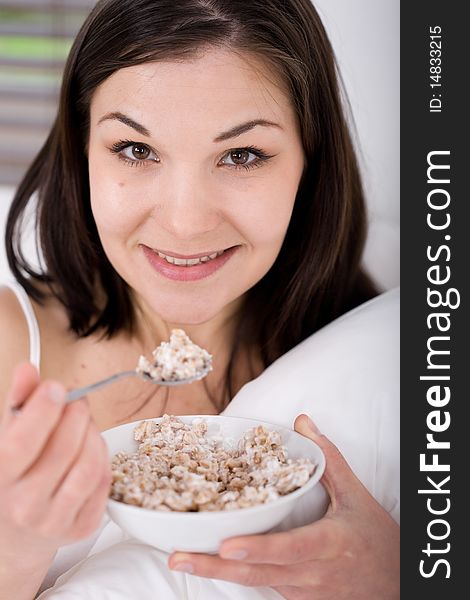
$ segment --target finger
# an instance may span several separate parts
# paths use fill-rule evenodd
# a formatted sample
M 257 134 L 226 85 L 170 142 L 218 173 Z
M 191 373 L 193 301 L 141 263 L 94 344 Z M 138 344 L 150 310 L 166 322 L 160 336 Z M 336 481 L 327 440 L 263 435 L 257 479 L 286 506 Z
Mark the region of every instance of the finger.
M 14 417 L 11 409 L 21 406 L 27 399 L 38 385 L 40 380 L 37 369 L 31 363 L 21 363 L 14 369 L 10 388 L 5 399 L 5 408 L 2 420 L 2 425 L 6 427 Z
M 294 426 L 295 431 L 314 441 L 321 449 L 325 455 L 326 463 L 326 468 L 321 480 L 326 489 L 329 494 L 331 502 L 331 509 L 335 510 L 339 504 L 352 505 L 357 499 L 357 495 L 363 492 L 364 488 L 337 447 L 324 435 L 320 433 L 318 429 L 311 419 L 306 414 L 301 414 L 295 419 Z
M 83 446 L 79 455 L 59 487 L 52 501 L 51 511 L 70 528 L 87 499 L 91 496 L 107 469 L 107 457 L 105 463 L 104 454 L 104 443 L 95 424 L 91 422 L 84 440 Z
M 55 428 L 60 419 L 64 407 L 65 389 L 60 383 L 53 381 L 47 381 L 40 384 L 28 398 L 20 414 L 12 420 L 2 434 L 2 443 L 0 447 L 0 462 L 2 466 L 2 480 L 10 481 L 20 478 L 31 466 L 37 459 L 47 442 L 51 433 Z
M 221 545 L 219 554 L 223 559 L 240 560 L 251 563 L 283 565 L 289 565 L 314 560 L 335 558 L 343 552 L 344 540 L 339 526 L 332 518 L 325 517 L 309 525 L 284 532 L 252 536 L 247 536 L 225 540 Z
M 83 539 L 90 536 L 99 526 L 103 517 L 109 496 L 110 487 L 112 480 L 110 469 L 102 478 L 95 490 L 93 490 L 91 494 L 84 503 L 76 515 L 75 521 L 72 527 L 73 540 Z
M 85 498 L 82 505 L 75 516 L 75 520 L 66 520 L 59 518 L 49 509 L 48 516 L 38 530 L 45 538 L 58 540 L 62 544 L 68 544 L 90 536 L 97 528 L 101 523 L 109 495 L 109 490 L 111 483 L 111 478 L 110 474 L 105 474 L 96 487 L 90 491 L 89 496 Z
M 50 505 L 53 496 L 59 484 L 64 478 L 74 462 L 82 448 L 84 439 L 90 422 L 90 415 L 87 407 L 80 401 L 66 407 L 63 416 L 38 459 L 23 475 L 16 483 L 16 494 L 21 500 L 21 506 L 16 507 L 20 512 L 21 518 L 29 523 L 39 524 L 44 521 L 49 521 Z
M 201 577 L 230 581 L 245 586 L 255 587 L 262 586 L 271 586 L 293 585 L 310 585 L 313 571 L 308 564 L 279 567 L 278 565 L 252 564 L 240 561 L 225 560 L 219 557 L 205 554 L 194 554 L 177 552 L 170 556 L 168 563 L 170 569 L 189 573 Z
M 63 415 L 56 428 L 47 442 L 39 458 L 23 476 L 22 487 L 25 493 L 37 493 L 37 490 L 41 490 L 40 494 L 44 501 L 48 503 L 76 459 L 83 445 L 90 421 L 90 413 L 86 404 L 80 400 L 65 407 Z
M 102 452 L 103 448 L 98 446 L 95 457 L 97 473 L 102 473 L 101 478 L 96 480 L 96 485 L 90 485 L 88 490 L 84 487 L 80 495 L 76 494 L 67 507 L 67 497 L 61 496 L 59 491 L 49 505 L 48 517 L 44 522 L 41 531 L 44 536 L 60 540 L 64 543 L 70 543 L 91 535 L 98 526 L 103 516 L 111 482 L 111 468 L 107 468 L 109 463 L 107 448 L 106 453 Z

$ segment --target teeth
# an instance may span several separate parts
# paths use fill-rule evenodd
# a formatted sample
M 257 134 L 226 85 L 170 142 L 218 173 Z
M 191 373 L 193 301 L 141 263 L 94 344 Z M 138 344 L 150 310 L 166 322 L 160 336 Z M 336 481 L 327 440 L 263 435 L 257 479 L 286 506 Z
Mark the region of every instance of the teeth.
M 157 251 L 158 256 L 166 261 L 171 264 L 174 264 L 178 266 L 192 266 L 210 261 L 219 256 L 223 254 L 224 250 L 208 255 L 198 258 L 186 259 L 176 258 Z

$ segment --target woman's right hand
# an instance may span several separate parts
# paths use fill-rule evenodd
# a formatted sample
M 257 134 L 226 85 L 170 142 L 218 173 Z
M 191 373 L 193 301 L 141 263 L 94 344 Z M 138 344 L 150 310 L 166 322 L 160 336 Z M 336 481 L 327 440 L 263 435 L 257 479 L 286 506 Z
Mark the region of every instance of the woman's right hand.
M 86 401 L 82 400 L 65 405 L 65 387 L 54 381 L 41 381 L 35 368 L 29 364 L 22 364 L 15 369 L 11 386 L 7 395 L 4 413 L 0 427 L 0 529 L 2 533 L 0 544 L 0 561 L 14 570 L 19 567 L 34 569 L 35 561 L 51 561 L 59 546 L 90 536 L 99 524 L 104 511 L 111 480 L 110 467 L 105 443 L 92 419 Z M 17 415 L 10 410 L 15 406 L 23 406 Z

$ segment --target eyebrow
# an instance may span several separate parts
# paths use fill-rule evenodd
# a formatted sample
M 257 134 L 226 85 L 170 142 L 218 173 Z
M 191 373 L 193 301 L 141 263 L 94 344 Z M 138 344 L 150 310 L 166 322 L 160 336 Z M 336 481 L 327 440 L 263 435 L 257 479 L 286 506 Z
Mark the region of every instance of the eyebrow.
M 99 124 L 107 120 L 117 120 L 126 125 L 132 128 L 142 135 L 149 137 L 151 136 L 150 131 L 144 126 L 140 124 L 124 114 L 120 112 L 111 112 L 103 116 L 97 123 Z
M 242 124 L 235 126 L 227 131 L 220 134 L 216 137 L 213 141 L 217 143 L 223 141 L 239 136 L 244 133 L 249 131 L 258 126 L 282 128 L 279 124 L 263 119 L 258 119 L 256 120 L 252 120 Z
M 256 119 L 237 125 L 226 131 L 218 135 L 213 141 L 217 143 L 239 136 L 249 131 L 258 126 L 282 128 L 279 124 L 265 119 Z M 147 137 L 151 136 L 150 131 L 144 126 L 133 120 L 133 119 L 118 111 L 105 114 L 98 122 L 99 124 L 107 120 L 117 120 L 135 130 L 139 133 Z

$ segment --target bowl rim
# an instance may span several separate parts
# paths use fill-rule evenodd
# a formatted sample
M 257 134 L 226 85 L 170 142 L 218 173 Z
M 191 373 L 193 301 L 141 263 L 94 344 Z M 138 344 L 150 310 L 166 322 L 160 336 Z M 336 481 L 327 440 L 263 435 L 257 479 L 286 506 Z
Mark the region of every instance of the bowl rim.
M 170 415 L 184 419 L 216 419 L 242 420 L 254 422 L 274 428 L 281 433 L 288 432 L 315 446 L 319 455 L 319 461 L 313 474 L 305 484 L 296 490 L 269 502 L 250 507 L 244 507 L 225 510 L 209 511 L 160 511 L 129 504 L 109 498 L 106 506 L 123 511 L 127 511 L 131 514 L 145 514 L 152 518 L 164 518 L 171 519 L 182 518 L 188 520 L 192 519 L 205 520 L 231 516 L 240 514 L 247 515 L 252 515 L 269 509 L 287 504 L 302 496 L 320 482 L 326 467 L 326 458 L 320 446 L 315 442 L 293 430 L 278 424 L 249 417 L 238 417 L 234 415 L 204 415 L 197 414 L 193 415 Z M 163 416 L 137 420 L 110 428 L 101 432 L 105 440 L 108 432 L 121 428 L 132 428 L 143 422 L 151 421 L 158 422 L 162 420 Z

